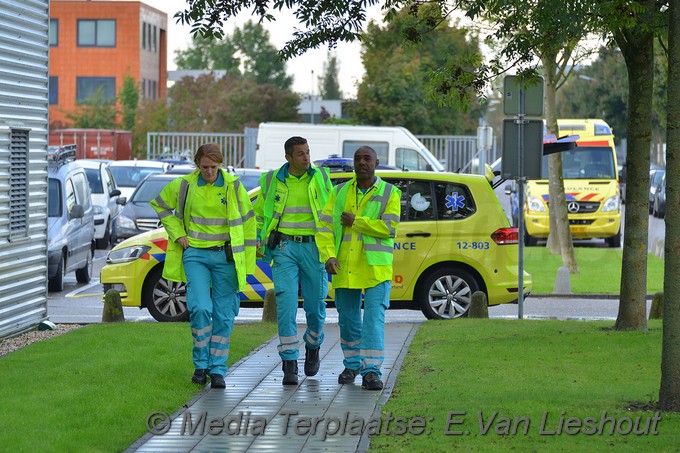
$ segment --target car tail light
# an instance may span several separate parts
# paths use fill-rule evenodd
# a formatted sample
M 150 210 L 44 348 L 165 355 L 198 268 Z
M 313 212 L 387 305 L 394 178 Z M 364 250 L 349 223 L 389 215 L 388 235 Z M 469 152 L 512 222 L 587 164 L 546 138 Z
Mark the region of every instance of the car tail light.
M 492 233 L 491 236 L 492 240 L 498 245 L 518 244 L 518 237 L 519 237 L 517 228 L 501 228 Z

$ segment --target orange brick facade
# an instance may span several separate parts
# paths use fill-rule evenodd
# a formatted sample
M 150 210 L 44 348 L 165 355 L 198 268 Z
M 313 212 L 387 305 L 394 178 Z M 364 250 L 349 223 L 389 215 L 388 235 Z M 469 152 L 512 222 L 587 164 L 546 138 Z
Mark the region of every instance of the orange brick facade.
M 119 95 L 125 74 L 133 77 L 140 88 L 140 98 L 165 98 L 167 94 L 167 14 L 138 1 L 76 0 L 50 0 L 50 54 L 49 59 L 50 93 L 49 120 L 51 129 L 71 126 L 65 113 L 75 111 L 78 92 L 78 80 L 82 81 L 90 78 L 115 79 L 115 95 Z M 98 27 L 102 24 L 108 25 L 115 21 L 115 44 L 86 46 L 78 44 L 78 23 L 84 20 Z

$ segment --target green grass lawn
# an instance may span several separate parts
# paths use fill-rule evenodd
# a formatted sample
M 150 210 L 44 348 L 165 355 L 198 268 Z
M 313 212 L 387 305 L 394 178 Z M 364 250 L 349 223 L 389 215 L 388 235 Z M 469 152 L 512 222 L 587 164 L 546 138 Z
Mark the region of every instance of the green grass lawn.
M 571 292 L 579 293 L 620 294 L 622 250 L 616 249 L 575 247 L 575 253 L 580 273 L 570 275 Z M 561 255 L 553 255 L 547 247 L 524 247 L 524 266 L 526 271 L 532 274 L 532 294 L 548 294 L 553 292 L 557 270 L 562 264 Z M 647 285 L 647 294 L 663 291 L 663 260 L 649 253 L 648 258 Z
M 122 451 L 147 432 L 143 423 L 147 415 L 155 411 L 173 413 L 194 397 L 202 388 L 189 382 L 194 369 L 191 360 L 192 340 L 188 323 L 117 323 L 113 324 L 93 324 L 29 346 L 0 358 L 0 409 L 0 450 L 17 452 Z M 229 365 L 238 360 L 276 334 L 276 325 L 269 323 L 236 324 L 232 332 Z
M 382 410 L 383 422 L 389 415 L 418 423 L 418 416 L 427 423 L 426 429 L 419 435 L 419 427 L 412 427 L 410 435 L 405 421 L 393 422 L 391 433 L 371 437 L 370 451 L 400 452 L 487 451 L 551 452 L 566 451 L 584 451 L 674 452 L 680 450 L 680 414 L 659 413 L 655 423 L 656 410 L 639 410 L 658 400 L 660 376 L 661 321 L 650 321 L 647 332 L 619 332 L 611 330 L 612 322 L 544 321 L 521 321 L 486 319 L 462 319 L 456 322 L 429 321 L 420 327 L 403 362 L 393 393 Z M 639 433 L 620 434 L 635 428 L 636 419 Z

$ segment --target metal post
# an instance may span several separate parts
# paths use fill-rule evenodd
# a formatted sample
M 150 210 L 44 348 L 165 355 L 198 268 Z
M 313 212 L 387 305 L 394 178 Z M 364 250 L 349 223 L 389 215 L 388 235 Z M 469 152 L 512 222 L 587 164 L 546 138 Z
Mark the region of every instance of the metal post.
M 518 130 L 518 176 L 518 229 L 519 243 L 518 251 L 519 255 L 518 260 L 518 319 L 523 319 L 523 306 L 524 298 L 523 294 L 524 280 L 523 276 L 524 268 L 524 210 L 524 191 L 525 187 L 524 162 L 524 145 L 525 101 L 524 80 L 520 78 L 519 89 L 519 106 L 517 118 Z

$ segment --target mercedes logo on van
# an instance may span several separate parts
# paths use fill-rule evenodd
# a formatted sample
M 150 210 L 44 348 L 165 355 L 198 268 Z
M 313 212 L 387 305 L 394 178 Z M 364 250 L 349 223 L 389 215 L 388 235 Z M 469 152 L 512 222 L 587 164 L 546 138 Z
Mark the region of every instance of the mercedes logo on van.
M 567 206 L 569 214 L 570 213 L 577 213 L 579 210 L 579 204 L 576 202 L 569 202 Z

